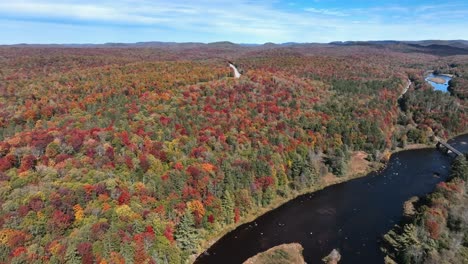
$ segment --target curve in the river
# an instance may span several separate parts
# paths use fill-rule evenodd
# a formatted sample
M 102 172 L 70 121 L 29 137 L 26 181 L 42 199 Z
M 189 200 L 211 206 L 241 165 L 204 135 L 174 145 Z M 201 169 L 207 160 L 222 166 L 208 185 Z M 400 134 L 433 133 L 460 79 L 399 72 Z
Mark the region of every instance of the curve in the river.
M 436 90 L 446 92 L 448 92 L 449 82 L 452 78 L 446 75 L 442 74 L 434 74 L 432 73 L 426 77 L 425 80 L 427 82 Z M 445 80 L 445 82 L 443 83 L 437 83 L 430 80 L 433 78 L 437 78 Z
M 334 248 L 338 248 L 343 257 L 340 264 L 353 263 L 383 263 L 383 256 L 379 248 L 381 236 L 402 218 L 402 204 L 412 196 L 422 196 L 432 191 L 437 183 L 446 179 L 448 175 L 450 163 L 452 158 L 435 149 L 420 149 L 397 153 L 392 156 L 386 169 L 379 173 L 373 172 L 366 177 L 335 185 L 314 193 L 303 195 L 260 217 L 254 222 L 242 225 L 222 238 L 216 243 L 204 254 L 197 259 L 196 263 L 201 264 L 210 263 L 237 264 L 241 263 L 251 256 L 277 245 L 285 243 L 298 242 L 304 247 L 304 256 L 307 263 L 321 263 L 321 258 L 326 255 Z M 456 148 L 464 152 L 468 152 L 468 134 L 449 141 Z

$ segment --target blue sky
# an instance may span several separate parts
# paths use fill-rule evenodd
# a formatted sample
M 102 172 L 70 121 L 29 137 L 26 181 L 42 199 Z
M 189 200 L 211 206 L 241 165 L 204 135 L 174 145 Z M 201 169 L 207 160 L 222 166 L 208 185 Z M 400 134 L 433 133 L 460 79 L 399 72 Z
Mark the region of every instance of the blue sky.
M 151 0 L 0 0 L 0 44 L 31 43 L 92 43 L 158 41 L 197 42 L 231 41 L 236 43 L 295 42 L 322 42 L 356 40 L 390 40 L 455 39 L 468 39 L 468 1 L 407 1 L 389 0 L 377 1 L 349 0 L 345 1 L 337 0 L 268 0 L 264 1 L 242 0 L 173 0 L 167 1 Z

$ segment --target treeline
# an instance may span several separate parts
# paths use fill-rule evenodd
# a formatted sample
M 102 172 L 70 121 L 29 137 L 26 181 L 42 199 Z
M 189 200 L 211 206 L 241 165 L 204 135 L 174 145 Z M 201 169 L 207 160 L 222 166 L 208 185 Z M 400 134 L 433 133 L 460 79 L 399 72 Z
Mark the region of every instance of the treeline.
M 426 198 L 427 201 L 425 205 L 419 207 L 415 213 L 403 224 L 394 228 L 384 236 L 383 251 L 388 255 L 384 258 L 386 263 L 468 263 L 468 219 L 467 215 L 468 207 L 467 185 L 468 173 L 468 162 L 466 157 L 459 157 L 453 163 L 449 181 L 438 184 L 435 191 Z

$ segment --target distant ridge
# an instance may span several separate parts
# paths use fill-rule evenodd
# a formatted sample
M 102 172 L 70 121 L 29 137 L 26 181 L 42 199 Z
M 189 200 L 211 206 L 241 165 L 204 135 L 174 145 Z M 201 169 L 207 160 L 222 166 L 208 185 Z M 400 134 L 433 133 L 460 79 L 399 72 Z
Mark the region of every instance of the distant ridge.
M 239 45 L 232 42 L 226 41 L 222 41 L 218 42 L 212 42 L 205 45 L 214 46 L 237 46 Z
M 21 47 L 82 48 L 156 48 L 179 49 L 196 49 L 200 48 L 215 49 L 226 51 L 231 51 L 243 48 L 247 50 L 252 49 L 270 49 L 296 47 L 308 48 L 317 47 L 324 47 L 343 46 L 347 47 L 358 46 L 362 46 L 396 50 L 402 52 L 417 52 L 437 55 L 442 56 L 448 56 L 460 54 L 463 55 L 468 55 L 468 40 L 432 40 L 410 41 L 384 40 L 379 41 L 336 41 L 328 43 L 299 43 L 295 42 L 277 43 L 269 42 L 262 44 L 255 44 L 243 43 L 239 44 L 228 41 L 223 41 L 207 43 L 193 42 L 185 42 L 181 43 L 175 42 L 161 42 L 157 41 L 130 43 L 118 43 L 90 44 L 30 44 L 0 45 L 0 46 Z
M 377 45 L 387 45 L 394 44 L 405 43 L 401 41 L 387 40 L 383 40 L 381 41 L 337 41 L 331 42 L 328 44 L 335 45 Z
M 106 46 L 117 47 L 121 46 L 128 47 L 140 46 L 141 47 L 166 46 L 189 46 L 198 45 L 202 46 L 206 45 L 213 46 L 253 46 L 251 47 L 260 46 L 284 46 L 307 45 L 379 45 L 414 44 L 424 46 L 436 45 L 455 46 L 462 48 L 468 48 L 468 40 L 431 40 L 409 41 L 387 40 L 378 40 L 376 41 L 335 41 L 327 43 L 322 43 L 314 42 L 310 43 L 302 42 L 289 42 L 281 43 L 267 42 L 262 44 L 254 43 L 236 43 L 228 41 L 222 41 L 206 43 L 198 42 L 170 42 L 154 41 L 130 43 L 114 42 L 110 42 L 101 44 L 85 43 L 59 44 L 55 43 L 47 44 L 35 44 L 21 43 L 9 45 L 0 45 L 1 46 L 58 46 L 81 47 L 79 46 L 87 47 Z
M 386 40 L 382 40 L 380 41 L 336 41 L 328 43 L 331 45 L 385 45 L 408 44 L 413 44 L 422 46 L 439 45 L 450 46 L 464 48 L 468 48 L 468 40 L 433 40 L 411 41 L 406 41 Z
M 414 44 L 418 44 L 423 46 L 436 45 L 446 45 L 459 47 L 463 48 L 464 47 L 468 47 L 468 41 L 466 40 L 425 40 L 421 41 L 409 41 L 405 43 Z

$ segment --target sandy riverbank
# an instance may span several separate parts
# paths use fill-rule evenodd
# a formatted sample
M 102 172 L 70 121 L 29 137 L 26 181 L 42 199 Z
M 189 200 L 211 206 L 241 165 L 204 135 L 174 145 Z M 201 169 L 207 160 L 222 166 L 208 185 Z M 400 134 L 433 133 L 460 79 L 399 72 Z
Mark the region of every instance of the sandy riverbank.
M 447 74 L 443 73 L 438 75 L 445 76 L 451 78 L 455 77 L 454 76 L 453 74 Z
M 296 264 L 305 264 L 304 258 L 302 254 L 303 248 L 301 244 L 295 243 L 290 244 L 284 244 L 271 248 L 266 251 L 259 253 L 245 261 L 243 264 L 281 264 L 285 263 Z
M 439 84 L 445 84 L 446 82 L 446 80 L 442 78 L 438 77 L 432 77 L 434 78 L 429 78 L 426 80 Z

